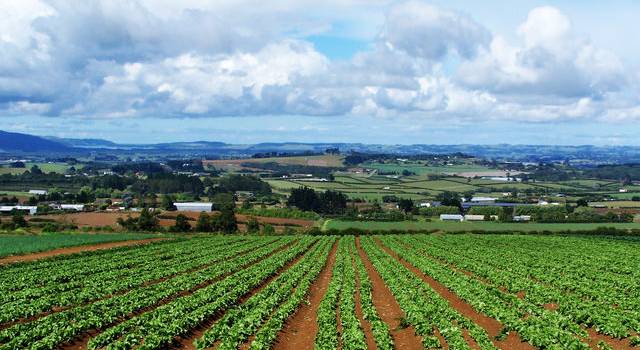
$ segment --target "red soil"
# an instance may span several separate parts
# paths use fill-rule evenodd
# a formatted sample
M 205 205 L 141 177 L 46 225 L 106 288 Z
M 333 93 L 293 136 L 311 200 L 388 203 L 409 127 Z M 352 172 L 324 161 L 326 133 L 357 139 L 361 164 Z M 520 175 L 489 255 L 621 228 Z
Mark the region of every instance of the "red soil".
M 217 313 L 198 327 L 190 331 L 187 335 L 177 338 L 175 348 L 180 349 L 195 350 L 194 342 L 203 336 L 205 332 L 221 318 L 226 310 Z M 270 283 L 281 274 L 299 262 L 302 258 L 313 247 L 310 247 L 280 269 L 273 275 L 269 277 L 258 286 L 243 296 L 233 304 L 240 305 L 244 303 L 253 296 L 259 293 Z M 248 342 L 239 348 L 248 348 L 249 342 Z
M 308 296 L 308 302 L 300 306 L 296 312 L 291 316 L 277 336 L 276 341 L 272 349 L 277 350 L 292 350 L 313 349 L 314 345 L 315 337 L 318 331 L 318 326 L 316 320 L 317 313 L 320 303 L 328 288 L 336 258 L 337 246 L 337 241 L 332 248 L 326 264 L 314 283 L 311 286 Z
M 140 214 L 136 212 L 83 212 L 79 213 L 68 213 L 56 215 L 45 215 L 27 218 L 51 219 L 57 222 L 77 225 L 79 227 L 88 227 L 107 226 L 116 227 L 118 218 L 126 219 L 129 216 L 136 218 Z M 314 221 L 301 219 L 264 217 L 255 216 L 256 220 L 262 224 L 269 224 L 274 226 L 278 232 L 283 231 L 286 226 L 301 227 L 307 228 L 314 226 Z M 195 222 L 200 214 L 196 212 L 163 212 L 159 221 L 160 225 L 164 227 L 168 227 L 175 224 L 175 217 L 179 214 L 183 214 L 189 218 L 192 226 L 195 226 Z M 235 214 L 239 223 L 246 223 L 250 216 L 241 214 Z
M 588 343 L 591 348 L 596 350 L 600 349 L 597 345 L 601 340 L 608 344 L 614 349 L 619 350 L 628 350 L 637 349 L 637 347 L 632 347 L 628 339 L 618 339 L 608 336 L 597 333 L 593 328 L 589 328 L 585 330 L 589 333 L 589 338 L 583 340 Z
M 92 245 L 86 245 L 62 248 L 36 253 L 24 255 L 4 257 L 0 259 L 0 264 L 6 264 L 29 261 L 32 261 L 55 256 L 60 255 L 64 255 L 90 251 L 94 251 L 104 249 L 109 249 L 118 247 L 147 244 L 152 242 L 165 239 L 166 238 L 149 238 L 151 239 L 132 240 L 115 242 L 103 243 Z
M 515 332 L 510 332 L 506 339 L 500 341 L 493 339 L 498 336 L 503 328 L 502 324 L 496 320 L 476 311 L 471 305 L 467 303 L 443 285 L 431 277 L 426 275 L 414 266 L 400 258 L 395 252 L 385 246 L 378 240 L 375 242 L 386 252 L 395 258 L 404 266 L 410 270 L 425 282 L 451 305 L 455 309 L 461 314 L 474 322 L 484 329 L 492 340 L 495 346 L 501 349 L 524 349 L 535 349 L 528 343 L 523 342 Z
M 372 295 L 373 303 L 381 319 L 389 326 L 391 335 L 394 342 L 395 347 L 399 349 L 423 349 L 422 341 L 415 333 L 414 328 L 410 326 L 405 328 L 401 327 L 401 322 L 404 317 L 404 313 L 383 280 L 377 272 L 368 257 L 362 249 L 359 236 L 356 240 L 358 251 L 372 284 Z

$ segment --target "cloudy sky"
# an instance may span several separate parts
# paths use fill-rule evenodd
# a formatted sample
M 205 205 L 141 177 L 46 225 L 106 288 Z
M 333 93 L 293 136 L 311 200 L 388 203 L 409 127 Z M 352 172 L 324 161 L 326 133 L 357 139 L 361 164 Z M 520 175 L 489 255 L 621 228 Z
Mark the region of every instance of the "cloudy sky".
M 627 144 L 640 145 L 640 23 L 640 1 L 630 0 L 517 1 L 509 3 L 497 0 L 471 1 L 300 0 L 296 1 L 200 0 L 0 0 L 0 130 L 66 137 L 95 137 L 130 143 L 205 140 L 244 143 L 271 141 L 398 143 Z

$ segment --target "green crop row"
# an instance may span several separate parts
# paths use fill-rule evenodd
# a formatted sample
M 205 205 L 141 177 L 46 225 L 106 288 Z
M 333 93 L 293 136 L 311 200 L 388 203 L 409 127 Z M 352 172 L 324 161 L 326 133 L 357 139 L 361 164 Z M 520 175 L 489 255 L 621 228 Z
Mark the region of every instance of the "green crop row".
M 146 308 L 152 307 L 161 301 L 177 296 L 181 292 L 194 289 L 203 284 L 212 282 L 226 275 L 240 271 L 246 265 L 260 260 L 274 251 L 291 243 L 292 238 L 286 238 L 274 245 L 269 245 L 256 249 L 248 254 L 228 259 L 203 269 L 179 275 L 158 283 L 131 290 L 127 293 L 118 295 L 89 304 L 73 308 L 46 316 L 33 321 L 14 325 L 0 331 L 0 349 L 19 349 L 28 348 L 51 349 L 89 330 L 103 328 L 133 313 Z M 230 256 L 240 253 L 245 248 L 239 247 L 233 251 L 229 251 Z M 201 249 L 196 239 L 193 243 L 193 249 Z
M 315 243 L 315 239 L 305 238 L 287 249 L 280 251 L 250 266 L 241 263 L 235 266 L 246 266 L 223 279 L 155 309 L 110 328 L 93 339 L 89 344 L 88 349 L 94 349 L 105 347 L 123 349 L 135 348 L 140 349 L 156 349 L 171 344 L 175 337 L 182 335 L 211 317 L 233 305 L 243 296 L 271 276 L 275 275 L 281 268 L 301 254 L 308 250 L 311 245 Z
M 472 306 L 475 310 L 495 319 L 500 320 L 504 327 L 503 334 L 516 330 L 522 338 L 538 348 L 553 348 L 588 349 L 588 345 L 580 340 L 588 335 L 577 325 L 568 318 L 553 311 L 542 308 L 534 308 L 529 302 L 520 299 L 515 295 L 503 292 L 497 287 L 486 284 L 465 274 L 438 263 L 418 253 L 406 244 L 402 246 L 396 239 L 381 237 L 382 242 L 400 257 L 414 266 L 421 271 L 446 287 Z
M 472 349 L 465 339 L 462 332 L 465 328 L 481 349 L 496 349 L 484 330 L 472 321 L 462 316 L 443 298 L 416 275 L 401 264 L 396 259 L 385 252 L 369 237 L 363 237 L 362 246 L 375 268 L 388 286 L 404 312 L 406 322 L 414 327 L 416 333 L 422 337 L 424 348 L 440 348 L 444 347 L 437 335 L 441 335 L 449 348 L 462 349 Z
M 244 251 L 255 249 L 260 242 L 251 243 L 241 242 L 224 245 L 213 241 L 202 241 L 202 249 L 194 250 L 191 244 L 183 244 L 164 250 L 161 255 L 156 252 L 149 254 L 140 254 L 118 264 L 116 268 L 98 273 L 85 275 L 84 280 L 78 280 L 41 287 L 26 288 L 10 294 L 5 297 L 5 301 L 0 307 L 0 323 L 37 315 L 44 312 L 50 311 L 54 308 L 61 308 L 78 305 L 122 292 L 163 278 L 194 269 L 202 268 L 221 259 L 228 258 L 227 252 L 231 251 L 235 252 L 236 247 L 245 246 Z
M 217 349 L 235 349 L 250 336 L 255 333 L 258 329 L 278 307 L 294 294 L 298 285 L 306 279 L 313 276 L 318 266 L 322 266 L 323 258 L 325 261 L 333 239 L 324 239 L 293 266 L 281 274 L 258 293 L 251 297 L 244 303 L 235 308 L 228 310 L 222 319 L 217 322 L 208 330 L 204 333 L 203 337 L 196 342 L 196 349 L 204 349 L 219 341 Z

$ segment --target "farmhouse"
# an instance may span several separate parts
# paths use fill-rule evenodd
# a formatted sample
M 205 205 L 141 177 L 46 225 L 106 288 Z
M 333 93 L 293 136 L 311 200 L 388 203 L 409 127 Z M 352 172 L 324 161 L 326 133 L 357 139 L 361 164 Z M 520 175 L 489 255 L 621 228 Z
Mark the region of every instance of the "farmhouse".
M 212 212 L 213 203 L 209 202 L 175 202 L 174 205 L 178 211 L 199 212 Z
M 34 195 L 47 195 L 48 193 L 48 191 L 46 190 L 32 189 L 31 191 L 30 189 L 28 193 Z
M 33 215 L 36 214 L 37 210 L 37 206 L 25 206 L 18 205 L 14 206 L 0 206 L 0 213 L 4 213 L 5 214 L 10 213 L 14 210 L 16 210 L 22 212 L 28 212 L 29 215 Z
M 465 217 L 459 214 L 441 214 L 440 216 L 440 220 L 445 221 L 463 221 Z

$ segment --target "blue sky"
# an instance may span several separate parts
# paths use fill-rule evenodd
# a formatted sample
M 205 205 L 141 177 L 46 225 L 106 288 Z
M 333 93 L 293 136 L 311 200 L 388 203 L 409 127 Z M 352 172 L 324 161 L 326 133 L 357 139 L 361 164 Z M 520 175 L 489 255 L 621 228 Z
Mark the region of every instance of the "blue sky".
M 640 12 L 639 1 L 517 1 L 505 6 L 505 1 L 421 1 L 351 0 L 258 2 L 246 0 L 189 0 L 178 2 L 167 0 L 100 0 L 80 2 L 56 0 L 26 0 L 0 3 L 0 129 L 61 137 L 98 137 L 128 143 L 204 140 L 246 143 L 270 141 L 398 143 L 631 144 L 640 145 L 640 105 L 639 24 L 634 15 Z

